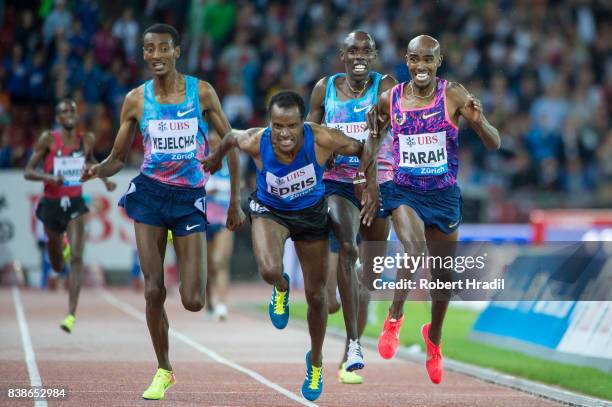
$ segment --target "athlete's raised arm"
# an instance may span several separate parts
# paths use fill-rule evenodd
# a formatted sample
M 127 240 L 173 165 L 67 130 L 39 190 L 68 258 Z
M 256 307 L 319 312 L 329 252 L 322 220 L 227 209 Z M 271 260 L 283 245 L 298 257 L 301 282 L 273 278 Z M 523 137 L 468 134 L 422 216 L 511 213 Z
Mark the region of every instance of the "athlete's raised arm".
M 385 133 L 390 123 L 390 110 L 389 112 L 391 93 L 392 89 L 387 89 L 379 97 L 377 104 L 369 109 L 366 116 L 368 128 L 370 132 L 370 137 L 378 138 L 384 136 Z
M 230 184 L 231 188 L 230 197 L 230 204 L 228 210 L 227 228 L 231 230 L 235 230 L 244 222 L 245 216 L 240 207 L 240 187 L 241 183 L 240 176 L 240 163 L 239 154 L 236 149 L 230 149 L 228 156 L 228 167 L 230 175 Z M 218 97 L 213 87 L 207 82 L 203 81 L 199 81 L 198 89 L 201 107 L 205 111 L 207 112 L 209 121 L 220 136 L 224 139 L 224 135 L 231 131 L 231 127 L 229 122 L 223 111 Z M 214 173 L 221 168 L 221 161 L 218 167 L 206 169 Z
M 481 102 L 471 94 L 460 84 L 456 82 L 449 82 L 446 90 L 449 103 L 449 114 L 454 124 L 458 125 L 459 116 L 463 116 L 467 121 L 470 126 L 478 135 L 488 149 L 499 149 L 501 145 L 501 141 L 499 133 L 497 129 L 489 123 L 484 114 Z
M 336 153 L 346 156 L 361 156 L 361 160 L 364 152 L 364 143 L 347 136 L 340 130 L 310 123 L 317 135 L 316 139 L 317 147 L 317 161 L 326 160 L 331 153 Z M 374 176 L 374 185 L 365 185 L 366 192 L 360 193 L 363 207 L 360 214 L 363 224 L 369 226 L 375 217 L 378 209 L 378 190 L 376 186 L 376 181 Z M 365 179 L 361 173 L 357 177 L 353 182 L 357 184 L 365 183 Z
M 39 181 L 55 183 L 57 185 L 61 185 L 65 182 L 62 176 L 55 176 L 36 169 L 50 151 L 50 147 L 53 141 L 53 135 L 48 131 L 44 131 L 39 138 L 34 147 L 34 151 L 27 163 L 25 168 L 24 177 L 26 180 L 33 181 Z
M 328 77 L 324 77 L 318 81 L 312 91 L 310 99 L 309 112 L 306 118 L 306 121 L 321 124 L 323 120 L 325 112 L 324 106 L 325 96 L 327 85 Z
M 87 165 L 84 169 L 81 177 L 81 181 L 87 181 L 94 178 L 104 178 L 112 176 L 121 170 L 127 160 L 129 151 L 134 139 L 139 120 L 143 107 L 143 85 L 129 92 L 126 96 L 122 109 L 120 117 L 120 125 L 112 150 L 108 157 L 99 164 Z
M 224 156 L 231 150 L 235 151 L 234 146 L 250 155 L 260 167 L 260 150 L 259 148 L 261 136 L 263 134 L 264 128 L 253 128 L 245 130 L 239 130 L 233 129 L 224 136 L 218 148 L 202 161 L 202 165 L 205 170 L 219 166 Z
M 389 107 L 389 95 L 392 89 L 397 83 L 396 79 L 389 75 L 386 75 L 381 79 L 379 92 L 380 93 L 377 105 L 372 106 L 366 115 L 367 126 L 371 131 L 374 126 L 377 132 L 370 132 L 364 146 L 364 150 L 360 160 L 359 173 L 366 176 L 368 180 L 368 185 L 377 186 L 376 178 L 377 172 L 376 159 L 381 145 L 384 138 L 387 134 L 388 121 L 378 122 L 378 117 L 384 117 L 384 113 L 375 117 L 370 111 L 376 111 L 379 109 L 380 101 L 386 94 L 384 106 Z M 357 187 L 357 197 L 361 196 L 361 190 Z

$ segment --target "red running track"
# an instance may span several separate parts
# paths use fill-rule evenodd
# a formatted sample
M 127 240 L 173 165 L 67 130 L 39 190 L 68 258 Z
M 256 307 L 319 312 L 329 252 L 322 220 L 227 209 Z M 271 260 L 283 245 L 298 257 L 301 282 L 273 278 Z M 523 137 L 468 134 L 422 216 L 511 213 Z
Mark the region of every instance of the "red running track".
M 9 387 L 29 386 L 30 381 L 16 309 L 21 303 L 42 385 L 70 388 L 67 400 L 47 400 L 48 405 L 65 406 L 191 405 L 206 406 L 289 406 L 312 405 L 300 397 L 300 387 L 305 375 L 304 357 L 309 345 L 308 334 L 301 324 L 291 324 L 283 331 L 275 330 L 265 316 L 242 311 L 245 302 L 265 305 L 270 290 L 262 285 L 237 287 L 232 293 L 229 319 L 225 322 L 204 321 L 202 313 L 191 313 L 182 309 L 177 294 L 169 294 L 166 304 L 168 316 L 173 332 L 170 338 L 170 356 L 178 383 L 169 390 L 163 402 L 149 402 L 141 399 L 142 392 L 148 386 L 156 368 L 155 358 L 144 319 L 144 301 L 142 294 L 116 289 L 108 291 L 82 290 L 74 334 L 68 335 L 58 328 L 67 306 L 67 294 L 20 289 L 18 299 L 9 287 L 0 288 L 0 390 L 0 405 L 33 405 L 33 402 L 7 400 L 6 391 Z M 458 373 L 446 372 L 442 385 L 431 385 L 423 366 L 402 360 L 385 361 L 372 351 L 365 349 L 367 367 L 362 371 L 365 381 L 363 385 L 343 385 L 336 381 L 336 369 L 343 342 L 327 336 L 324 348 L 324 392 L 316 404 L 322 406 L 548 406 L 557 404 L 528 394 L 483 382 Z

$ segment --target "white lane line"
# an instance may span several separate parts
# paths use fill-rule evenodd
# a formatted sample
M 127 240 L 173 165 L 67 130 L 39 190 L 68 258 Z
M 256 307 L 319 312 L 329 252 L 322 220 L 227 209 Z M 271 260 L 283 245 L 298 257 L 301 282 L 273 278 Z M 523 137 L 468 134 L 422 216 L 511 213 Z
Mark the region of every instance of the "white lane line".
M 227 359 L 210 349 L 200 344 L 188 336 L 170 327 L 169 335 L 188 345 L 219 363 L 227 366 L 247 375 L 266 386 L 282 394 L 288 398 L 302 405 L 312 407 L 317 407 L 317 404 L 311 402 L 297 395 L 273 382 L 256 372 Z M 138 320 L 146 323 L 146 315 L 129 304 L 122 301 L 108 291 L 102 290 L 98 290 L 99 295 L 112 305 Z
M 36 359 L 32 344 L 26 319 L 21 300 L 19 289 L 15 285 L 12 288 L 13 299 L 18 323 L 21 335 L 22 343 L 30 381 L 31 387 L 38 386 L 38 387 L 42 386 L 42 382 L 36 362 Z M 43 399 L 34 401 L 34 407 L 46 407 L 47 403 L 46 398 L 41 398 Z

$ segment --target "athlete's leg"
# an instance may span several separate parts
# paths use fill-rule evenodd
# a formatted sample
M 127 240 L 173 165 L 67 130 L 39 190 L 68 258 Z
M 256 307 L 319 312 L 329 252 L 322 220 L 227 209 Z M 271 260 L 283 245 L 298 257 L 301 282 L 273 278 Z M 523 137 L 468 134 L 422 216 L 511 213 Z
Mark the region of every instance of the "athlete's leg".
M 329 252 L 328 269 L 328 276 L 326 284 L 328 303 L 328 313 L 333 314 L 339 311 L 341 306 L 340 302 L 338 302 L 336 294 L 337 286 L 338 253 L 331 251 Z
M 207 274 L 206 259 L 207 255 L 205 233 L 201 232 L 191 234 L 184 236 L 178 236 L 174 235 L 173 239 L 180 279 L 180 285 L 179 289 L 182 303 L 185 309 L 195 312 L 200 311 L 203 307 L 205 303 L 206 291 L 206 272 Z
M 253 216 L 252 221 L 252 234 L 253 248 L 260 275 L 269 284 L 274 286 L 279 291 L 286 292 L 289 288 L 288 282 L 283 276 L 283 252 L 285 240 L 289 237 L 289 230 L 285 227 L 274 221 L 263 217 Z
M 325 285 L 327 280 L 328 248 L 328 239 L 323 240 L 303 241 L 296 241 L 295 244 L 296 251 L 303 271 L 305 294 L 308 305 L 307 318 L 311 342 L 311 349 L 310 358 L 313 365 L 318 367 L 322 367 L 322 348 L 326 329 L 328 312 L 327 307 L 327 294 Z
M 63 233 L 56 231 L 45 226 L 45 232 L 48 238 L 47 245 L 47 249 L 51 266 L 54 272 L 59 273 L 61 272 L 64 266 L 63 249 Z
M 370 292 L 373 288 L 373 283 L 374 277 L 372 261 L 375 256 L 385 256 L 387 247 L 386 243 L 388 238 L 391 226 L 391 221 L 387 218 L 376 217 L 369 228 L 361 226 L 360 230 L 360 234 L 362 241 L 360 253 L 361 265 L 359 285 L 359 305 L 358 310 L 357 325 L 359 337 L 363 335 L 368 318 L 368 306 L 370 298 Z
M 206 310 L 211 316 L 214 309 L 216 298 L 213 298 L 214 294 L 214 289 L 216 285 L 217 271 L 213 262 L 213 256 L 216 249 L 216 242 L 214 236 L 211 240 L 209 235 L 207 235 L 207 273 L 206 296 Z
M 85 230 L 86 216 L 82 215 L 70 221 L 68 225 L 67 232 L 71 250 L 69 278 L 69 314 L 76 315 L 76 311 L 82 279 L 83 257 L 85 238 Z
M 330 195 L 328 198 L 329 214 L 333 230 L 339 244 L 339 248 L 337 274 L 337 278 L 347 335 L 347 339 L 358 340 L 357 323 L 358 289 L 358 278 L 356 268 L 356 263 L 358 256 L 358 249 L 356 241 L 359 222 L 359 210 L 349 200 L 338 195 Z
M 216 234 L 213 241 L 215 249 L 212 253 L 212 262 L 211 262 L 216 274 L 214 281 L 215 285 L 214 287 L 215 303 L 217 304 L 226 305 L 230 278 L 230 260 L 233 248 L 234 240 L 234 233 L 226 228 L 224 228 Z
M 164 306 L 166 295 L 163 266 L 167 242 L 168 230 L 163 227 L 154 226 L 134 221 L 136 240 L 141 267 L 145 283 L 146 317 L 148 327 L 158 362 L 158 367 L 169 371 L 173 370 L 168 358 L 168 321 Z
M 425 247 L 425 228 L 424 223 L 414 210 L 406 205 L 401 205 L 392 212 L 392 216 L 395 232 L 407 255 L 418 255 L 424 251 Z M 400 319 L 403 315 L 403 307 L 407 294 L 407 290 L 403 289 L 399 289 L 394 291 L 394 299 L 390 309 L 390 316 L 394 319 Z M 412 270 L 404 268 L 398 268 L 397 273 L 397 281 L 401 281 L 402 278 L 410 278 Z
M 440 256 L 444 258 L 447 256 L 454 256 L 456 244 L 459 234 L 457 230 L 450 234 L 446 234 L 434 227 L 429 227 L 425 230 L 427 242 L 434 242 L 434 244 L 428 245 L 431 256 Z M 443 298 L 449 297 L 450 293 L 446 291 L 442 292 L 433 292 L 432 297 L 432 315 L 431 326 L 429 330 L 429 338 L 434 344 L 439 345 L 441 340 L 443 322 L 448 307 L 449 301 Z M 445 281 L 450 279 L 451 270 L 442 270 L 432 269 L 432 277 Z

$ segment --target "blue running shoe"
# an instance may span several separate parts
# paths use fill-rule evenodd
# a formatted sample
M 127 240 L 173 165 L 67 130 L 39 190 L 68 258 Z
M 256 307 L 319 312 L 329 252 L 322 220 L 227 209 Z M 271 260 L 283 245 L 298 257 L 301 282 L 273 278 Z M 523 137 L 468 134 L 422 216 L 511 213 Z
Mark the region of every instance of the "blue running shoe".
M 286 292 L 278 291 L 275 286 L 273 289 L 272 296 L 269 305 L 269 313 L 272 324 L 278 329 L 284 329 L 288 323 L 289 317 L 289 287 L 290 279 L 288 274 L 284 273 L 283 276 L 288 282 L 288 288 Z
M 323 390 L 323 384 L 322 367 L 317 367 L 312 365 L 310 359 L 310 350 L 306 355 L 306 366 L 307 370 L 306 377 L 302 386 L 301 390 L 303 397 L 310 401 L 316 400 L 321 394 Z

